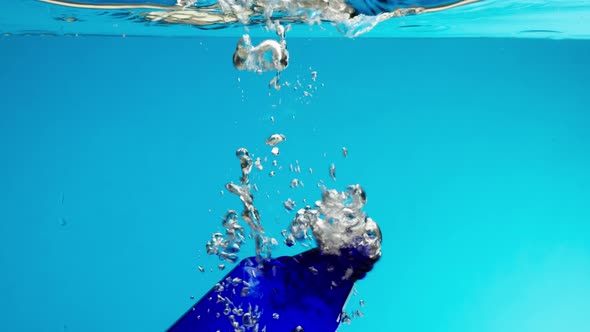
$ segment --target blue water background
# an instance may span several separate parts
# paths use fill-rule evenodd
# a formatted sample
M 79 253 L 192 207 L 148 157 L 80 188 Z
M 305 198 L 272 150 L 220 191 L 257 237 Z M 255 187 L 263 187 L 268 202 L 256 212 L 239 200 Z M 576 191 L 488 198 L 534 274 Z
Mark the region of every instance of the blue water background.
M 233 151 L 242 146 L 259 156 L 271 156 L 263 140 L 275 131 L 287 135 L 278 159 L 283 168 L 274 179 L 266 176 L 272 165 L 252 175 L 260 190 L 256 199 L 267 231 L 278 238 L 292 217 L 280 204 L 288 197 L 313 201 L 321 196 L 315 184 L 322 178 L 330 187 L 344 189 L 347 184 L 362 183 L 368 194 L 367 212 L 380 224 L 384 238 L 382 259 L 364 281 L 357 283 L 358 294 L 350 299 L 351 308 L 364 299 L 363 316 L 340 331 L 500 331 L 505 332 L 586 331 L 590 330 L 590 101 L 590 43 L 574 41 L 484 39 L 289 39 L 292 64 L 282 75 L 282 80 L 314 85 L 313 97 L 303 97 L 300 89 L 269 90 L 267 84 L 272 76 L 238 72 L 230 64 L 236 38 L 80 38 L 4 37 L 0 43 L 0 331 L 163 331 L 226 272 L 216 271 L 217 259 L 205 256 L 204 245 L 228 208 L 240 210 L 239 200 L 223 190 L 224 183 L 239 180 L 239 165 Z M 293 176 L 304 180 L 305 188 L 288 188 Z M 296 159 L 302 165 L 302 175 L 287 172 Z M 337 166 L 337 182 L 328 177 L 329 164 Z M 297 251 L 279 248 L 275 255 L 291 254 Z M 317 82 L 311 81 L 311 69 L 318 72 Z M 349 149 L 348 159 L 341 155 L 343 145 Z M 250 243 L 242 256 L 254 254 Z

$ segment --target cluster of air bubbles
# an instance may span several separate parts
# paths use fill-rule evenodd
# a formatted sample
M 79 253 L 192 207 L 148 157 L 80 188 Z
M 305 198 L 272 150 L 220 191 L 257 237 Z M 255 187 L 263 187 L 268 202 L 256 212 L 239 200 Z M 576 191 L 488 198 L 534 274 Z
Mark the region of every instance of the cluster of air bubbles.
M 307 206 L 298 210 L 295 217 L 292 221 L 290 225 L 288 230 L 282 231 L 282 234 L 285 239 L 284 241 L 286 245 L 290 247 L 294 245 L 298 242 L 305 246 L 311 245 L 313 241 L 313 237 L 311 235 L 309 231 L 313 222 L 314 224 L 319 218 L 319 212 L 309 206 Z
M 315 202 L 315 209 L 308 206 L 298 210 L 288 230 L 283 232 L 285 243 L 289 246 L 299 242 L 308 244 L 311 239 L 309 229 L 311 229 L 313 237 L 322 251 L 331 254 L 338 254 L 342 248 L 354 248 L 369 259 L 378 259 L 381 255 L 381 233 L 377 224 L 361 210 L 366 202 L 366 195 L 360 185 L 351 185 L 343 192 L 322 188 L 322 200 Z
M 271 154 L 276 157 L 280 154 L 280 151 L 277 145 L 286 140 L 286 136 L 282 134 L 276 133 L 278 134 L 273 134 L 266 139 L 266 145 L 271 146 Z M 272 162 L 276 164 L 276 161 Z
M 230 209 L 224 218 L 222 224 L 225 229 L 225 236 L 221 233 L 214 233 L 211 240 L 206 243 L 206 251 L 208 255 L 217 255 L 220 259 L 231 262 L 236 262 L 238 258 L 237 254 L 245 240 L 244 228 L 238 224 L 238 216 L 236 212 Z M 220 264 L 219 269 L 222 270 L 225 266 Z
M 250 303 L 245 310 L 241 305 L 237 305 L 228 297 L 217 294 L 216 303 L 221 303 L 224 309 L 215 313 L 216 317 L 226 316 L 235 331 L 264 331 L 265 327 L 260 330 L 259 322 L 262 312 L 257 305 L 253 307 Z M 240 294 L 241 297 L 247 297 L 250 293 L 254 282 L 235 278 L 228 277 L 214 286 L 214 292 L 221 293 L 230 288 L 234 294 Z M 210 297 L 208 301 L 212 301 L 215 297 Z
M 277 21 L 268 20 L 267 24 L 267 28 L 275 31 L 279 41 L 272 39 L 267 39 L 261 42 L 257 45 L 253 44 L 249 35 L 245 33 L 239 40 L 233 55 L 233 64 L 236 69 L 256 72 L 260 73 L 273 70 L 276 74 L 269 83 L 269 87 L 276 90 L 280 90 L 281 86 L 280 79 L 280 73 L 289 66 L 289 53 L 287 49 L 286 33 L 290 28 L 290 24 L 286 28 Z M 220 8 L 224 8 L 223 4 L 229 2 L 234 3 L 234 0 L 219 0 Z M 237 8 L 242 8 L 239 6 L 229 5 L 230 11 L 234 11 Z
M 318 72 L 310 67 L 309 69 L 310 73 L 310 76 L 300 77 L 298 76 L 294 82 L 285 81 L 282 85 L 288 88 L 291 88 L 293 92 L 295 92 L 297 96 L 295 99 L 297 101 L 305 104 L 309 104 L 311 99 L 318 91 L 319 87 L 323 87 L 325 83 L 318 83 Z
M 240 216 L 235 210 L 229 210 L 223 220 L 222 224 L 226 234 L 219 233 L 219 232 L 212 234 L 211 240 L 206 243 L 206 252 L 211 255 L 216 255 L 222 260 L 234 263 L 238 258 L 238 253 L 245 242 L 245 232 L 243 228 L 239 223 L 240 218 L 246 222 L 252 231 L 251 237 L 255 239 L 256 253 L 257 257 L 265 258 L 270 256 L 272 247 L 278 244 L 275 238 L 265 237 L 263 228 L 260 221 L 260 216 L 258 211 L 253 202 L 254 198 L 250 189 L 258 190 L 256 185 L 250 185 L 249 176 L 253 166 L 262 169 L 262 163 L 259 157 L 254 163 L 247 149 L 243 148 L 239 148 L 236 152 L 236 156 L 240 161 L 241 170 L 240 185 L 232 182 L 226 184 L 225 188 L 231 193 L 238 196 L 244 208 Z M 226 267 L 224 265 L 220 270 Z
M 365 306 L 365 301 L 361 298 L 358 303 L 359 304 L 352 304 L 352 308 L 347 312 L 345 311 L 341 312 L 338 318 L 339 321 L 344 324 L 349 324 L 355 319 L 364 317 L 364 313 L 360 310 Z M 357 292 L 356 288 L 353 288 L 352 292 L 352 296 L 356 297 L 358 295 Z M 346 307 L 351 306 L 350 301 L 347 305 L 348 306 Z
M 289 53 L 287 50 L 287 43 L 284 38 L 278 41 L 272 39 L 268 39 L 255 46 L 253 45 L 249 35 L 245 34 L 239 40 L 234 53 L 233 61 L 235 69 L 253 71 L 259 73 L 267 71 L 275 71 L 279 73 L 289 66 Z

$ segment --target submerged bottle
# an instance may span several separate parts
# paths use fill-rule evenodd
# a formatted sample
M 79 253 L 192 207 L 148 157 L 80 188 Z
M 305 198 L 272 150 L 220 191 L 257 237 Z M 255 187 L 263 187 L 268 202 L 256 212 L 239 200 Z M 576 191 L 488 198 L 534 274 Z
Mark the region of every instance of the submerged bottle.
M 250 227 L 256 243 L 256 256 L 244 259 L 167 330 L 171 332 L 237 332 L 241 331 L 266 332 L 335 332 L 343 316 L 343 308 L 356 281 L 363 278 L 366 274 L 381 257 L 381 231 L 376 223 L 361 210 L 366 202 L 366 194 L 360 185 L 349 185 L 344 193 L 322 187 L 322 199 L 315 203 L 315 209 L 308 205 L 298 211 L 288 230 L 284 232 L 286 246 L 292 246 L 296 243 L 309 244 L 313 239 L 318 247 L 294 256 L 271 258 L 269 240 L 264 234 L 258 211 L 253 203 L 254 196 L 250 193 L 249 176 L 253 163 L 246 148 L 236 150 L 236 156 L 240 161 L 242 174 L 240 184 L 228 183 L 226 189 L 239 197 L 244 207 L 242 217 Z M 220 259 L 234 261 L 243 239 L 243 230 L 237 223 L 238 214 L 230 210 L 222 222 L 226 232 L 226 238 L 220 233 L 213 234 L 212 239 L 206 246 L 208 254 L 218 255 Z
M 187 332 L 191 331 L 214 332 L 256 331 L 283 332 L 303 331 L 308 332 L 332 332 L 338 328 L 345 303 L 356 281 L 363 278 L 381 255 L 370 255 L 362 248 L 341 248 L 337 252 L 327 253 L 317 248 L 306 251 L 298 255 L 261 260 L 254 257 L 243 260 L 177 321 L 169 328 L 168 332 Z

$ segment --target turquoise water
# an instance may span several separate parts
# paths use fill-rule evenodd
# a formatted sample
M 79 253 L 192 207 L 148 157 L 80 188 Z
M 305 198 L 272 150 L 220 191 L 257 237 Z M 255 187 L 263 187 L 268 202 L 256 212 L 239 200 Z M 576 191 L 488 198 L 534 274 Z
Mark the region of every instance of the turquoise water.
M 357 39 L 340 37 L 329 24 L 317 36 L 304 25 L 288 42 L 291 62 L 281 75 L 282 88 L 278 91 L 267 87 L 274 74 L 236 71 L 231 60 L 241 27 L 211 31 L 171 25 L 169 39 L 158 35 L 168 27 L 154 27 L 154 37 L 122 36 L 112 27 L 95 28 L 97 36 L 64 37 L 76 29 L 51 36 L 20 36 L 26 31 L 46 31 L 49 20 L 27 23 L 28 11 L 6 16 L 18 6 L 9 4 L 1 19 L 0 55 L 0 316 L 0 331 L 164 331 L 228 271 L 218 271 L 219 259 L 205 254 L 205 245 L 228 209 L 242 209 L 238 198 L 224 190 L 225 183 L 239 180 L 240 166 L 234 150 L 244 146 L 257 156 L 278 160 L 277 167 L 265 162 L 264 171 L 253 170 L 252 180 L 259 187 L 255 200 L 267 233 L 279 239 L 295 213 L 285 211 L 282 203 L 290 197 L 301 207 L 320 198 L 319 181 L 342 191 L 349 184 L 361 183 L 369 196 L 365 211 L 380 224 L 383 235 L 383 257 L 365 279 L 359 281 L 346 309 L 364 313 L 338 331 L 499 331 L 506 332 L 585 331 L 590 330 L 590 114 L 590 42 L 568 38 L 572 32 L 552 21 L 529 29 L 564 31 L 564 39 L 534 38 L 440 38 L 454 29 L 396 38 L 405 30 L 379 27 Z M 275 159 L 264 141 L 274 132 L 287 135 Z M 451 12 L 431 14 L 428 20 L 445 27 L 445 17 L 461 15 Z M 293 255 L 305 248 L 278 246 L 272 256 Z M 152 26 L 120 19 L 144 36 Z M 575 38 L 586 38 L 590 27 L 586 21 L 578 23 Z M 251 239 L 239 254 L 241 258 L 255 254 Z M 58 7 L 51 7 L 51 16 L 36 10 L 32 17 L 57 17 Z M 254 34 L 256 41 L 275 36 L 261 29 Z M 106 17 L 88 12 L 85 24 Z M 304 187 L 288 187 L 294 177 L 304 182 Z M 499 23 L 498 37 L 513 28 Z M 336 166 L 336 181 L 328 175 L 331 163 Z M 301 174 L 288 171 L 299 162 Z

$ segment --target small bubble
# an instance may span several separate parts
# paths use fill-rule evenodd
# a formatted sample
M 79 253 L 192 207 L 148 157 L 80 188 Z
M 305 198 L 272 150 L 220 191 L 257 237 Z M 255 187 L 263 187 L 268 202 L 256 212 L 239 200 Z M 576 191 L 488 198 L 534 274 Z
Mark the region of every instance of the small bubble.
M 263 167 L 262 162 L 260 158 L 261 157 L 257 157 L 257 158 L 254 163 L 254 166 L 259 170 L 263 170 Z
M 272 315 L 273 319 L 278 320 L 279 318 L 279 314 L 277 313 L 273 313 Z
M 344 159 L 345 157 L 346 159 L 348 155 L 348 151 L 346 147 L 342 147 L 342 151 Z
M 190 297 L 191 300 L 194 300 L 195 298 L 194 294 L 193 296 L 192 294 Z
M 245 326 L 250 327 L 254 326 L 254 321 L 255 321 L 250 313 L 245 313 L 242 318 L 242 321 Z
M 198 266 L 198 270 L 201 272 L 204 272 L 205 270 L 202 266 Z
M 274 171 L 270 171 L 269 174 L 270 177 L 274 177 L 275 176 L 275 172 Z
M 275 156 L 278 156 L 280 152 L 278 147 L 274 147 L 271 149 L 271 153 Z
M 295 245 L 295 240 L 292 234 L 288 234 L 290 235 L 284 240 L 285 244 L 289 247 L 291 247 Z
M 344 324 L 350 324 L 352 320 L 351 321 L 351 317 L 347 314 L 348 313 L 342 312 L 341 317 L 341 322 Z
M 225 265 L 223 264 L 219 264 L 218 267 L 219 270 L 224 270 L 225 269 Z
M 334 164 L 332 163 L 330 167 L 329 172 L 330 177 L 334 180 L 336 180 L 336 168 Z
M 248 296 L 249 292 L 249 288 L 247 287 L 243 287 L 240 293 L 241 294 L 239 295 L 243 297 Z
M 278 91 L 281 87 L 278 76 L 274 76 L 269 83 L 269 88 L 273 88 Z
M 294 208 L 296 204 L 291 198 L 287 198 L 289 199 L 283 203 L 283 205 L 288 211 L 292 211 Z

